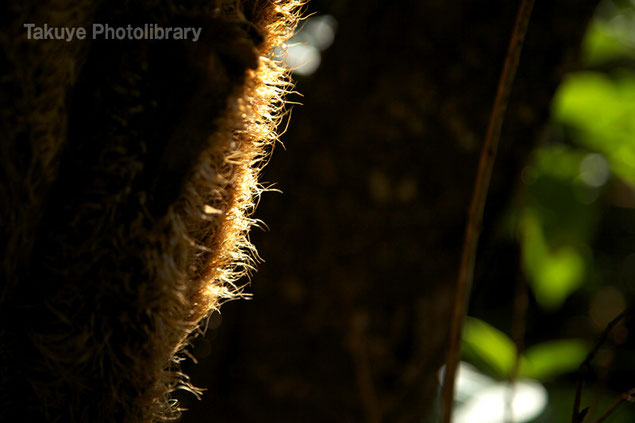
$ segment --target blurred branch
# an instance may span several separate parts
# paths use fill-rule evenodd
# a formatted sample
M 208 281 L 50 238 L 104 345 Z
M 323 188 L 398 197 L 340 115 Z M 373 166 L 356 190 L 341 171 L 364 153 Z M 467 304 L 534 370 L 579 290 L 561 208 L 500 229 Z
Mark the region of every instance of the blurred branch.
M 631 313 L 631 309 L 626 309 L 614 318 L 606 327 L 595 345 L 580 366 L 574 401 L 572 417 L 572 423 L 582 423 L 588 411 L 588 407 L 580 411 L 581 396 L 586 376 L 588 373 L 590 368 L 591 362 L 597 354 L 601 346 L 605 343 L 609 333 L 624 317 Z M 612 411 L 613 406 L 600 418 L 603 419 Z M 615 408 L 620 404 L 614 404 Z
M 528 286 L 526 278 L 521 271 L 517 279 L 512 322 L 512 336 L 516 347 L 516 351 L 513 365 L 509 380 L 510 386 L 506 400 L 505 409 L 506 416 L 505 421 L 509 423 L 513 423 L 513 400 L 515 392 L 515 385 L 520 369 L 522 353 L 524 346 L 525 325 L 528 303 Z
M 534 0 L 522 0 L 516 19 L 505 61 L 481 154 L 474 191 L 469 210 L 461 260 L 450 324 L 449 347 L 443 384 L 442 397 L 442 423 L 450 423 L 452 419 L 452 408 L 454 393 L 454 384 L 460 353 L 461 327 L 470 293 L 473 277 L 474 267 L 483 214 L 503 122 L 508 102 L 519 61 L 520 55 L 534 4 Z
M 600 423 L 604 421 L 608 417 L 625 401 L 631 402 L 635 401 L 634 394 L 635 396 L 635 388 L 633 388 L 626 392 L 625 392 L 618 397 L 607 411 L 594 422 L 596 423 Z

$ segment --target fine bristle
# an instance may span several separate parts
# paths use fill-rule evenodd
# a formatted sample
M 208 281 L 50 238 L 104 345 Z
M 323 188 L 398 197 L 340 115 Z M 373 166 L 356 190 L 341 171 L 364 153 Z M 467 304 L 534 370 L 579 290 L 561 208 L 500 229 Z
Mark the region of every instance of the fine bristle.
M 4 386 L 0 387 L 0 408 L 22 410 L 23 415 L 46 421 L 104 421 L 149 422 L 176 419 L 181 411 L 169 394 L 177 388 L 201 395 L 178 365 L 189 354 L 185 348 L 210 314 L 226 301 L 244 296 L 243 277 L 250 274 L 259 258 L 247 235 L 255 221 L 250 217 L 262 190 L 258 176 L 277 140 L 276 128 L 284 114 L 284 96 L 291 87 L 286 69 L 276 60 L 278 50 L 295 30 L 302 1 L 293 0 L 195 1 L 177 5 L 169 1 L 135 2 L 124 0 L 113 2 L 50 1 L 33 7 L 12 2 L 2 7 L 10 18 L 0 35 L 3 59 L 11 64 L 2 71 L 9 99 L 1 108 L 2 135 L 0 192 L 3 245 L 0 350 Z M 141 17 L 165 24 L 201 24 L 209 32 L 199 43 L 103 42 L 24 41 L 22 23 L 34 21 L 60 26 L 88 26 L 95 22 L 133 22 Z

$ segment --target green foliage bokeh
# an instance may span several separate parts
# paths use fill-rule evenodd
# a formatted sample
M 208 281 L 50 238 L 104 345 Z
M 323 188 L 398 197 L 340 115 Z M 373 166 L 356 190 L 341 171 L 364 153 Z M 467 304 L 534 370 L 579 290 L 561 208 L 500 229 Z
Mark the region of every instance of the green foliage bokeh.
M 620 301 L 604 302 L 604 315 L 617 315 L 635 292 L 634 281 L 620 284 L 612 278 L 624 257 L 608 257 L 599 245 L 607 226 L 615 233 L 628 232 L 610 219 L 616 210 L 635 221 L 635 0 L 608 0 L 603 2 L 584 39 L 581 70 L 567 76 L 557 91 L 552 104 L 552 120 L 548 129 L 548 140 L 535 149 L 522 175 L 522 181 L 507 223 L 512 222 L 509 233 L 520 245 L 522 269 L 528 284 L 534 310 L 544 318 L 553 316 L 553 326 L 562 326 L 561 336 L 529 342 L 518 355 L 508 322 L 500 321 L 487 322 L 470 316 L 465 323 L 463 338 L 463 358 L 485 374 L 498 380 L 509 380 L 517 366 L 516 377 L 540 380 L 548 389 L 551 399 L 547 409 L 535 422 L 568 421 L 575 388 L 575 373 L 607 322 L 596 317 L 597 290 L 609 286 Z M 602 387 L 595 406 L 595 416 L 609 405 L 617 394 L 633 386 Z M 629 364 L 615 359 L 617 344 L 613 343 L 611 352 L 602 351 L 608 374 L 613 367 L 617 371 Z M 569 336 L 563 327 L 576 319 L 588 322 L 586 336 L 579 333 Z M 635 414 L 632 408 L 625 406 L 607 421 L 633 421 Z M 565 313 L 575 313 L 568 321 Z M 531 308 L 526 320 L 532 320 Z

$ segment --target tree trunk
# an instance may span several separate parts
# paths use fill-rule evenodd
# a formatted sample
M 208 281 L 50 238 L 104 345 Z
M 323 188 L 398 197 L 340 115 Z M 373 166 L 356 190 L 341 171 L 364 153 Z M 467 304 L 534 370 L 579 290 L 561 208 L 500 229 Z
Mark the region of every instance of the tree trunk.
M 0 252 L 0 420 L 32 422 L 154 422 L 178 417 L 178 407 L 170 398 L 172 390 L 189 385 L 187 376 L 178 370 L 189 337 L 203 319 L 223 301 L 237 294 L 234 282 L 251 267 L 248 215 L 258 189 L 255 176 L 274 138 L 275 120 L 285 86 L 284 71 L 273 59 L 274 51 L 292 32 L 296 21 L 294 0 L 143 1 L 53 0 L 34 2 L 10 0 L 0 3 Z M 85 39 L 66 37 L 82 29 Z M 161 37 L 155 27 L 165 29 Z

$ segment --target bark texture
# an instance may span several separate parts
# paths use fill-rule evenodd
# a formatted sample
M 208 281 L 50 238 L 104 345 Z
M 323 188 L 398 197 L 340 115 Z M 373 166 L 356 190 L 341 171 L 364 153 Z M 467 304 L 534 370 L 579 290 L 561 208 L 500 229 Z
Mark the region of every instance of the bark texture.
M 52 0 L 43 2 L 7 1 L 0 6 L 0 101 L 0 247 L 2 254 L 0 293 L 0 411 L 3 421 L 97 422 L 151 422 L 177 417 L 178 405 L 170 398 L 173 389 L 189 386 L 188 377 L 178 370 L 186 343 L 201 321 L 224 300 L 240 293 L 234 282 L 252 266 L 247 236 L 260 166 L 275 137 L 274 129 L 286 84 L 283 69 L 273 60 L 274 50 L 294 30 L 296 1 L 90 1 Z M 90 33 L 93 22 L 115 27 L 151 23 L 166 27 L 201 27 L 201 40 L 114 40 L 92 39 L 71 42 L 27 39 L 24 23 L 57 27 L 83 27 Z
M 193 382 L 210 390 L 202 403 L 192 403 L 184 422 L 200 421 L 209 409 L 217 422 L 278 421 L 412 422 L 436 418 L 437 371 L 444 361 L 449 313 L 463 237 L 466 210 L 470 199 L 481 145 L 518 4 L 507 1 L 357 1 L 311 4 L 316 11 L 333 13 L 339 22 L 338 35 L 315 76 L 298 84 L 304 106 L 297 108 L 285 139 L 286 150 L 275 155 L 264 179 L 275 182 L 285 195 L 268 195 L 262 202 L 258 215 L 271 230 L 253 237 L 264 261 L 253 283 L 254 300 L 224 307 L 220 329 L 211 333 L 211 358 L 203 362 Z M 554 0 L 536 2 L 507 116 L 485 218 L 481 249 L 494 252 L 497 218 L 506 205 L 526 156 L 544 130 L 552 94 L 565 72 L 575 66 L 579 42 L 597 1 Z M 476 286 L 493 277 L 507 277 L 513 285 L 515 260 L 513 254 L 485 269 L 478 262 Z M 207 356 L 210 344 L 202 342 L 197 351 Z

